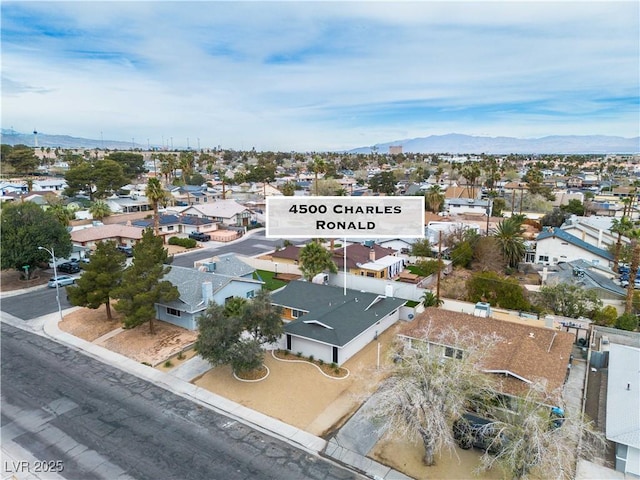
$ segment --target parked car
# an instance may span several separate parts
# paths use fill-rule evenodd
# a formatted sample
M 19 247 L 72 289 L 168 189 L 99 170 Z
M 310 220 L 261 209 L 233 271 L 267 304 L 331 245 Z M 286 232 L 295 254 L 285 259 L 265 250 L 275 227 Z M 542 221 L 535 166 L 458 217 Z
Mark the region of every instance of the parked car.
M 60 288 L 62 286 L 73 285 L 75 282 L 75 278 L 68 275 L 58 275 L 58 277 L 53 277 L 49 279 L 48 286 L 50 288 L 55 288 L 57 284 Z
M 80 271 L 80 267 L 78 263 L 74 262 L 66 262 L 57 266 L 57 271 L 65 273 L 76 273 Z
M 203 242 L 208 241 L 212 240 L 211 239 L 210 235 L 200 232 L 193 232 L 189 234 L 189 238 L 199 241 Z
M 117 248 L 120 252 L 124 253 L 127 257 L 133 257 L 133 248 L 130 246 L 117 246 Z

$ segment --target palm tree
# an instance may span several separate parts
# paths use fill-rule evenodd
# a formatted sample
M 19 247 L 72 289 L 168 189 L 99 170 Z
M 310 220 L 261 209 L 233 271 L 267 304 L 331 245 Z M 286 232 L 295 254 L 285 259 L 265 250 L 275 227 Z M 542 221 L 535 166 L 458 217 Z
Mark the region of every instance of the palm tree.
M 439 307 L 443 304 L 443 300 L 437 297 L 437 295 L 430 291 L 426 290 L 421 297 L 421 301 L 424 307 L 430 307 L 432 306 Z
M 638 273 L 638 269 L 640 265 L 640 229 L 634 228 L 627 231 L 626 234 L 630 240 L 631 254 L 631 258 L 629 272 L 629 282 L 627 288 L 624 314 L 631 314 L 633 309 L 633 300 L 635 288 L 635 280 Z
M 156 176 L 149 179 L 146 189 L 145 194 L 153 206 L 154 214 L 154 233 L 157 237 L 159 234 L 159 218 L 158 209 L 160 204 L 166 205 L 168 198 L 167 192 L 162 187 L 160 180 Z
M 622 246 L 622 237 L 626 234 L 633 229 L 633 223 L 628 217 L 623 217 L 619 219 L 613 219 L 611 224 L 610 231 L 613 233 L 617 233 L 617 240 L 614 249 L 613 269 L 616 273 L 618 270 L 621 248 Z
M 438 213 L 441 209 L 444 201 L 444 196 L 439 185 L 432 185 L 425 194 L 425 199 L 428 210 L 434 213 Z
M 521 219 L 517 217 L 511 217 L 500 222 L 497 226 L 494 235 L 507 263 L 510 268 L 515 268 L 522 259 L 526 252 L 526 249 L 522 235 L 523 232 Z
M 73 220 L 74 214 L 68 210 L 70 209 L 59 203 L 50 206 L 47 209 L 47 211 L 54 215 L 59 222 L 64 226 L 68 226 L 72 218 Z
M 101 200 L 97 200 L 90 206 L 89 211 L 94 219 L 102 220 L 104 217 L 108 216 L 112 213 L 110 207 L 106 202 Z
M 318 174 L 326 171 L 326 164 L 324 160 L 320 157 L 316 156 L 313 160 L 312 167 L 313 172 L 314 170 L 315 178 L 315 196 L 318 196 L 318 186 L 319 188 L 318 179 Z

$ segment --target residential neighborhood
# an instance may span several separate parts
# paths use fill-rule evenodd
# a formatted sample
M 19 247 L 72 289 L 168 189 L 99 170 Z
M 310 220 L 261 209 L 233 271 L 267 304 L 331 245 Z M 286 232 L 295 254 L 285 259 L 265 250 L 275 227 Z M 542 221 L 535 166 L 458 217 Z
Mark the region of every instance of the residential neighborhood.
M 110 193 L 78 190 L 66 181 L 67 173 L 38 183 L 40 195 L 16 180 L 3 182 L 3 219 L 26 205 L 62 226 L 50 249 L 35 249 L 25 281 L 46 277 L 46 269 L 82 259 L 80 271 L 70 274 L 73 281 L 65 296 L 69 306 L 51 328 L 82 337 L 81 329 L 93 328 L 88 345 L 108 348 L 173 375 L 245 405 L 253 405 L 276 418 L 321 437 L 335 431 L 359 410 L 360 402 L 336 392 L 332 398 L 349 406 L 347 411 L 329 409 L 314 421 L 301 413 L 281 411 L 238 393 L 232 383 L 246 378 L 265 389 L 287 389 L 303 380 L 279 381 L 279 368 L 313 364 L 328 381 L 384 392 L 383 377 L 361 384 L 361 359 L 368 358 L 369 367 L 390 377 L 408 359 L 423 351 L 442 362 L 460 362 L 474 350 L 464 339 L 469 335 L 484 339 L 487 350 L 480 368 L 497 400 L 513 410 L 541 384 L 545 393 L 535 393 L 536 402 L 563 413 L 563 435 L 588 435 L 568 428 L 573 413 L 587 412 L 594 426 L 611 445 L 592 468 L 593 459 L 570 456 L 575 478 L 589 478 L 583 469 L 604 467 L 627 476 L 640 474 L 633 435 L 640 431 L 637 423 L 627 436 L 613 419 L 609 405 L 627 402 L 606 383 L 624 374 L 630 391 L 637 391 L 637 373 L 625 371 L 620 359 L 640 351 L 634 277 L 639 265 L 633 220 L 639 218 L 636 190 L 623 190 L 614 183 L 629 181 L 616 173 L 626 165 L 611 157 L 610 192 L 588 181 L 594 174 L 562 174 L 562 159 L 490 158 L 487 169 L 496 161 L 523 172 L 521 182 L 498 181 L 487 187 L 480 177 L 457 175 L 437 156 L 411 161 L 419 167 L 397 168 L 399 157 L 389 156 L 363 180 L 353 178 L 345 194 L 360 198 L 413 194 L 425 196 L 424 238 L 318 239 L 271 239 L 264 237 L 266 195 L 314 196 L 316 188 L 350 176 L 339 171 L 340 157 L 325 159 L 335 165 L 332 179 L 309 163 L 304 181 L 304 163 L 294 157 L 282 162 L 257 154 L 257 164 L 271 165 L 277 177 L 269 182 L 235 182 L 235 176 L 251 177 L 225 162 L 224 152 L 177 152 L 205 182 L 188 186 L 185 176 L 176 173 L 180 189 L 166 183 L 173 173 L 157 177 L 154 170 L 172 153 L 134 152 L 128 156 L 148 169 Z M 429 466 L 388 464 L 369 447 L 358 453 L 407 477 L 420 478 Z M 497 424 L 505 420 L 497 412 L 469 406 L 467 417 Z M 478 465 L 495 470 L 489 447 L 471 450 Z M 111 313 L 122 322 L 94 324 L 92 319 L 112 303 Z M 205 337 L 224 348 L 198 355 L 193 347 Z M 275 329 L 257 351 L 248 348 L 262 329 Z M 112 272 L 114 285 L 98 284 L 93 268 Z M 600 195 L 606 196 L 616 214 L 603 216 L 596 204 Z M 388 173 L 401 178 L 383 192 L 373 179 L 384 179 Z M 533 207 L 552 195 L 561 200 L 534 211 Z M 271 307 L 251 307 L 266 291 Z M 275 317 L 279 325 L 243 326 Z M 582 192 L 577 197 L 564 195 L 569 184 Z M 534 170 L 555 182 L 531 180 Z M 26 221 L 3 225 L 4 234 Z M 222 365 L 234 365 L 232 375 L 225 376 Z M 254 245 L 258 253 L 248 254 L 243 245 Z M 380 432 L 378 449 L 389 440 Z M 149 258 L 165 258 L 155 268 Z M 593 373 L 603 376 L 589 386 Z M 456 436 L 461 452 L 468 446 Z M 483 164 L 482 156 L 466 162 Z M 484 436 L 473 444 L 487 446 Z M 311 375 L 315 374 L 293 371 L 287 375 Z M 147 274 L 157 279 L 144 284 Z M 595 161 L 585 156 L 585 166 Z M 545 166 L 557 162 L 556 170 Z

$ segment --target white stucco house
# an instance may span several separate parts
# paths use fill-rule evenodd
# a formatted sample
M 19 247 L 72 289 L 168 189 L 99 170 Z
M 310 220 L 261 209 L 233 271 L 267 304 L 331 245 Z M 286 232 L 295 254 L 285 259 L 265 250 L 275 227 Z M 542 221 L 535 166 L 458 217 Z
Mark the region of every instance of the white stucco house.
M 640 477 L 640 366 L 640 348 L 612 343 L 609 348 L 609 359 L 607 389 L 606 428 L 606 438 L 615 443 L 615 469 L 635 478 Z
M 608 251 L 602 248 L 599 248 L 559 228 L 556 228 L 541 232 L 537 237 L 536 242 L 535 263 L 546 265 L 555 265 L 561 262 L 570 262 L 576 260 L 583 260 L 593 264 L 608 266 L 613 262 L 613 255 Z
M 220 200 L 199 205 L 193 205 L 181 211 L 185 215 L 189 215 L 208 219 L 216 223 L 228 226 L 248 226 L 252 217 L 252 212 L 246 207 L 233 200 Z
M 282 307 L 285 324 L 284 348 L 293 353 L 299 353 L 307 357 L 312 356 L 318 360 L 341 365 L 367 345 L 400 319 L 400 309 L 407 300 L 368 292 L 352 290 L 300 281 L 293 281 L 281 290 L 272 294 L 272 304 Z

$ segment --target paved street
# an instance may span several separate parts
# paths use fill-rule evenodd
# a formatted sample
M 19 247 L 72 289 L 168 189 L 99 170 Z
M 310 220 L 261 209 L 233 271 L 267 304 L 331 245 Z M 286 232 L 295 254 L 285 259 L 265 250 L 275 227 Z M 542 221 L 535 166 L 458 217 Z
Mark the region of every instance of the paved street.
M 57 311 L 56 292 L 56 288 L 49 288 L 45 285 L 40 287 L 19 295 L 4 297 L 1 302 L 1 310 L 23 320 L 30 320 Z M 72 306 L 67 300 L 65 287 L 60 287 L 60 303 L 63 310 Z
M 3 323 L 1 329 L 2 397 L 2 449 L 26 449 L 35 459 L 60 461 L 64 468 L 60 475 L 67 479 L 209 479 L 288 478 L 338 479 L 355 478 L 352 473 L 176 395 L 170 392 L 47 339 L 15 328 Z M 19 469 L 19 463 L 3 463 L 3 478 L 9 474 L 8 469 Z M 53 474 L 39 478 L 59 478 Z

